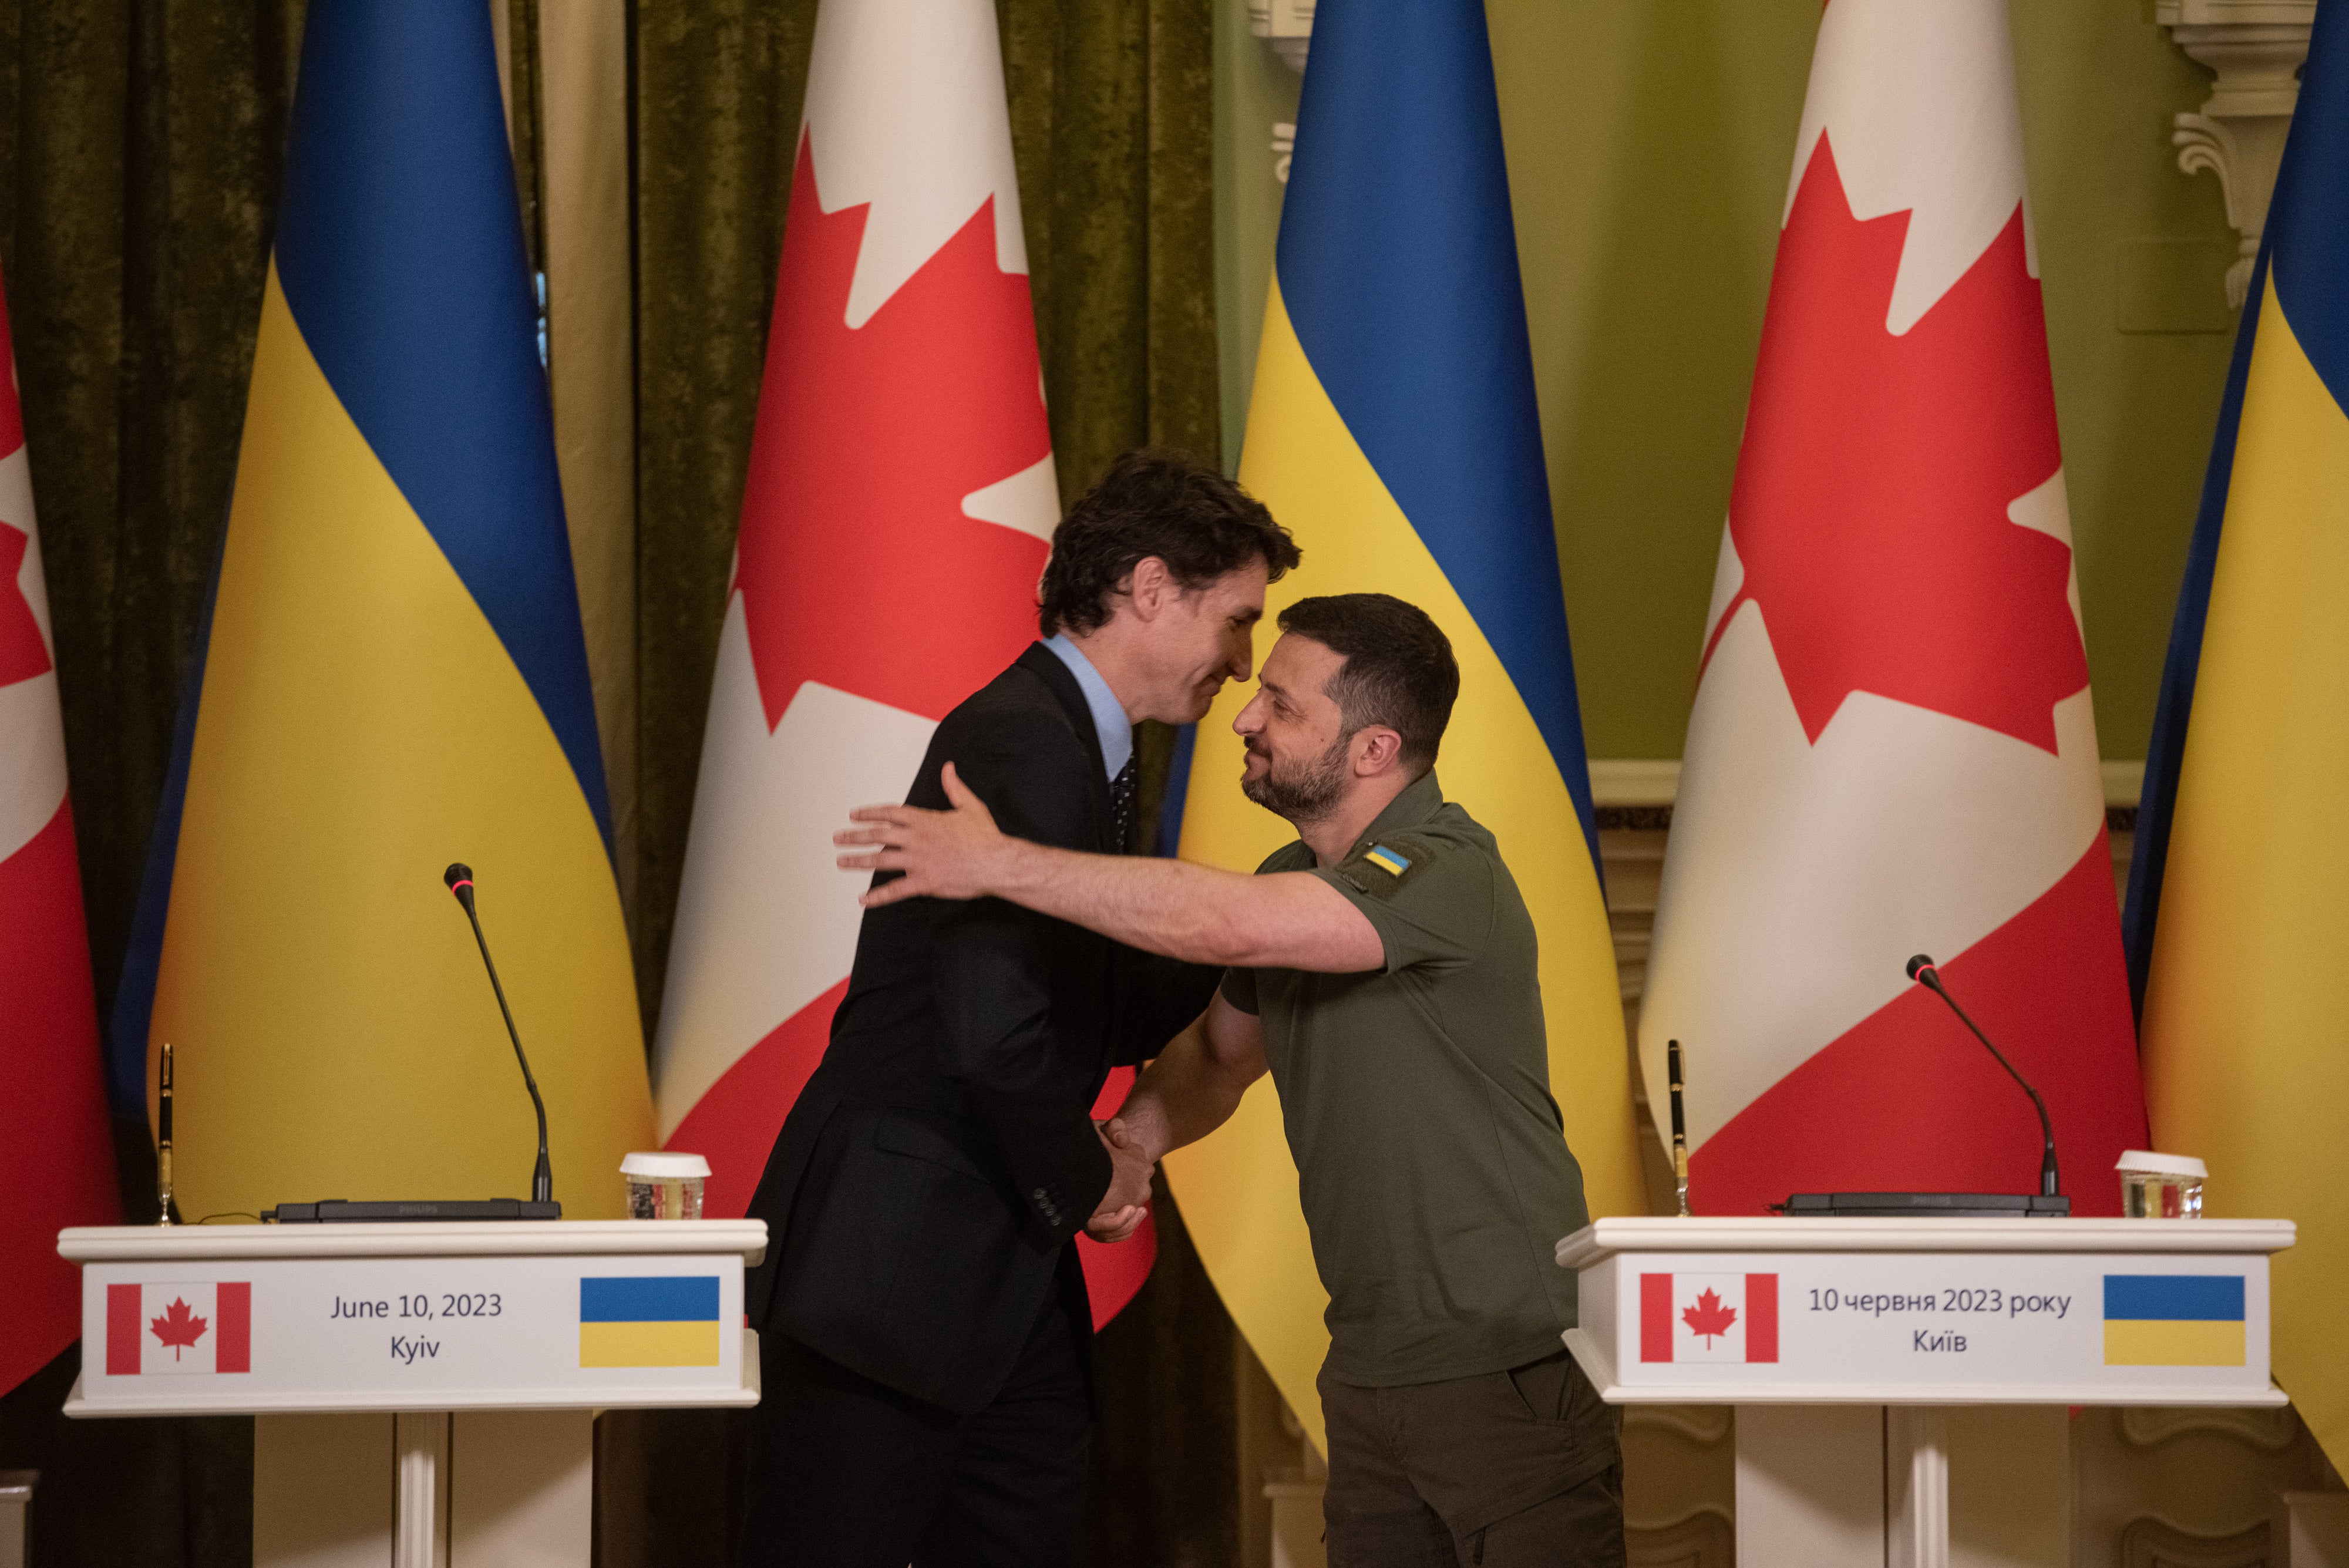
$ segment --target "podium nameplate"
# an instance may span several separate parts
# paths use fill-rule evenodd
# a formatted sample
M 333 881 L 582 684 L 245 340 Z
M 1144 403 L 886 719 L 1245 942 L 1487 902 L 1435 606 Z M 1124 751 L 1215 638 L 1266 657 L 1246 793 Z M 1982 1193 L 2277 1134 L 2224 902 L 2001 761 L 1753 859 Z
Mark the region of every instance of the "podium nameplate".
M 281 1410 L 436 1410 L 748 1405 L 757 1400 L 756 1352 L 746 1355 L 740 1227 L 554 1223 L 503 1226 L 234 1227 L 171 1232 L 68 1231 L 62 1251 L 83 1253 L 83 1370 L 68 1413 L 82 1416 Z M 105 1258 L 128 1247 L 146 1254 Z M 647 1240 L 669 1244 L 647 1256 Z
M 2155 1231 L 2146 1220 L 2144 1221 L 1608 1220 L 1560 1244 L 1560 1262 L 1580 1267 L 1580 1326 L 1568 1341 L 1609 1401 L 1702 1403 L 2275 1404 L 2283 1397 L 2269 1384 L 2269 1238 L 2230 1235 L 2223 1221 L 2193 1221 L 2194 1231 Z

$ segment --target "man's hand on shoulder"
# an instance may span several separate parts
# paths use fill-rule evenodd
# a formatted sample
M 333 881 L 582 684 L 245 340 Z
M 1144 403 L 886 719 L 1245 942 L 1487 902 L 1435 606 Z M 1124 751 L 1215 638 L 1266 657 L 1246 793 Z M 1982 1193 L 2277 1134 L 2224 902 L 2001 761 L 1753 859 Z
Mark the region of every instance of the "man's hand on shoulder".
M 1112 1243 L 1128 1240 L 1148 1216 L 1153 1165 L 1134 1140 L 1122 1137 L 1114 1122 L 1106 1126 L 1097 1124 L 1096 1129 L 1112 1158 L 1113 1176 L 1096 1212 L 1087 1220 L 1086 1231 L 1097 1242 Z
M 867 852 L 841 854 L 836 862 L 843 870 L 901 871 L 904 875 L 869 889 L 859 899 L 864 908 L 877 908 L 915 897 L 968 899 L 987 896 L 1000 885 L 999 873 L 1020 842 L 1001 833 L 986 804 L 960 780 L 953 763 L 945 763 L 940 782 L 952 805 L 948 810 L 936 811 L 907 805 L 879 805 L 853 810 L 851 819 L 861 826 L 833 834 L 834 845 L 850 849 L 869 846 Z

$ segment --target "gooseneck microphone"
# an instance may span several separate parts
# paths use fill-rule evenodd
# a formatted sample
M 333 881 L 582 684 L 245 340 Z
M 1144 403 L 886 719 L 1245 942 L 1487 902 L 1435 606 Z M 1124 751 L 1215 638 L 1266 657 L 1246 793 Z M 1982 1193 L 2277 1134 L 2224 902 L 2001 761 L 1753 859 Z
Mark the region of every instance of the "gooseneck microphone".
M 2027 1094 L 2035 1107 L 2043 1128 L 2044 1147 L 2040 1175 L 2041 1193 L 2046 1197 L 2056 1197 L 2059 1188 L 2057 1156 L 2049 1112 L 2040 1094 L 2022 1075 L 1997 1047 L 1946 991 L 1932 958 L 1920 953 L 1909 960 L 1905 968 L 1909 978 L 1937 994 Z
M 538 1139 L 536 1162 L 533 1177 L 532 1201 L 543 1203 L 553 1201 L 546 1115 L 543 1103 L 526 1058 L 475 909 L 474 887 L 471 868 L 462 863 L 451 863 L 444 874 L 444 881 L 469 918 L 537 1116 Z

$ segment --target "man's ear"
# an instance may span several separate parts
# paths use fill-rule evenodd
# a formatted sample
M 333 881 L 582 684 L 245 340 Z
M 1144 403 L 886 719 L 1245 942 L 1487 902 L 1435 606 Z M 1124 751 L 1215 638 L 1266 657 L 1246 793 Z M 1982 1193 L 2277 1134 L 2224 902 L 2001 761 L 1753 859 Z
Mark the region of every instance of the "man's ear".
M 1354 749 L 1355 755 L 1354 771 L 1359 776 L 1374 777 L 1401 765 L 1402 739 L 1398 732 L 1388 726 L 1367 726 L 1357 733 Z
M 1145 622 L 1154 620 L 1176 596 L 1178 586 L 1163 558 L 1148 556 L 1136 562 L 1122 587 L 1138 618 Z

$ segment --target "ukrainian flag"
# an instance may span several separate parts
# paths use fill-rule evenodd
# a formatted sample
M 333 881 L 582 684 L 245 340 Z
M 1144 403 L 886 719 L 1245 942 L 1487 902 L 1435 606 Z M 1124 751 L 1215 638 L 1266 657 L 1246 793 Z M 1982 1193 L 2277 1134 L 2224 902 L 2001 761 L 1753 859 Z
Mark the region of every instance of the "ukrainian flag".
M 1446 793 L 1495 833 L 1537 925 L 1552 1084 L 1594 1214 L 1643 1212 L 1619 992 L 1599 877 L 1595 826 L 1540 434 L 1490 53 L 1481 0 L 1350 0 L 1317 18 L 1239 476 L 1297 537 L 1306 564 L 1272 590 L 1270 611 L 1305 596 L 1381 590 L 1430 612 L 1454 645 L 1464 683 L 1438 767 Z M 1165 1162 L 1188 1229 L 1226 1304 L 1318 1445 L 1323 1437 L 1314 1378 L 1328 1345 L 1323 1308 L 1274 1091 L 1259 1084 L 1223 1130 Z M 1198 728 L 1180 842 L 1185 858 L 1250 871 L 1294 832 L 1240 795 L 1242 749 L 1229 724 L 1249 692 L 1232 688 Z
M 2241 1275 L 2107 1275 L 2103 1277 L 2106 1366 L 2242 1366 L 2246 1359 L 2245 1283 Z
M 180 1207 L 190 1215 L 256 1210 L 285 1199 L 526 1196 L 535 1124 L 467 923 L 440 881 L 452 859 L 476 868 L 481 911 L 548 1108 L 556 1194 L 573 1217 L 620 1216 L 619 1158 L 653 1136 L 636 998 L 608 843 L 607 803 L 488 14 L 480 0 L 311 0 L 233 496 L 112 1024 L 111 1078 L 125 1103 L 145 1098 L 153 1052 L 173 1042 Z
M 2210 1213 L 2296 1220 L 2299 1242 L 2272 1264 L 2271 1364 L 2274 1375 L 2335 1463 L 2349 1463 L 2349 1372 L 2334 1321 L 2349 1282 L 2349 1176 L 2336 1135 L 2349 1085 L 2336 976 L 2349 932 L 2349 629 L 2341 597 L 2349 576 L 2349 5 L 2321 5 L 2228 384 L 2177 614 L 2147 768 L 2126 923 L 2152 1127 L 2158 1147 L 2206 1158 Z
M 717 1276 L 582 1277 L 580 1295 L 580 1366 L 584 1368 L 698 1366 L 719 1366 L 719 1282 Z

